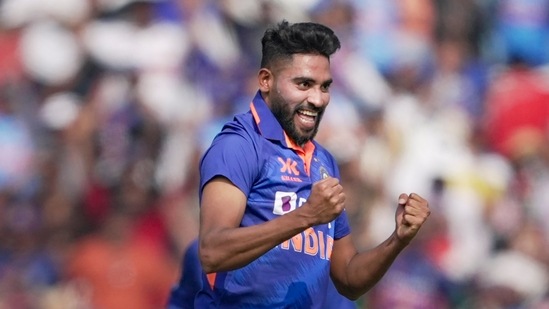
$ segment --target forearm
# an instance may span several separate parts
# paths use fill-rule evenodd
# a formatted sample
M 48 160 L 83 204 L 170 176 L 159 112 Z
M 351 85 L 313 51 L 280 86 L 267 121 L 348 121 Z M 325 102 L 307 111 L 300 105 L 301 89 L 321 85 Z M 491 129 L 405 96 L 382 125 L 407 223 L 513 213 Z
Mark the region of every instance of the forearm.
M 345 279 L 343 284 L 339 286 L 340 292 L 349 298 L 356 299 L 368 291 L 382 278 L 399 254 L 407 245 L 401 241 L 393 234 L 385 241 L 373 249 L 356 254 L 349 262 L 345 271 Z
M 311 226 L 310 220 L 305 217 L 300 215 L 298 210 L 264 223 L 248 227 L 226 228 L 210 231 L 206 234 L 200 235 L 200 256 L 203 267 L 206 273 L 222 271 L 226 271 L 242 267 L 250 263 L 277 245 L 287 240 Z

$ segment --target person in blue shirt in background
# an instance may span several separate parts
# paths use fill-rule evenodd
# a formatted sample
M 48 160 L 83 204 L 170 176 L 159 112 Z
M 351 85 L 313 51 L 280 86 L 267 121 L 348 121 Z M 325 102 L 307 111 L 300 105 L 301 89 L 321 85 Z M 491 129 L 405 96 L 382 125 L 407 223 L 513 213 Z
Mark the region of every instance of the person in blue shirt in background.
M 194 299 L 196 294 L 202 286 L 202 270 L 198 254 L 198 239 L 195 239 L 187 248 L 182 259 L 180 276 L 178 282 L 172 289 L 169 296 L 167 307 L 167 309 L 194 309 Z

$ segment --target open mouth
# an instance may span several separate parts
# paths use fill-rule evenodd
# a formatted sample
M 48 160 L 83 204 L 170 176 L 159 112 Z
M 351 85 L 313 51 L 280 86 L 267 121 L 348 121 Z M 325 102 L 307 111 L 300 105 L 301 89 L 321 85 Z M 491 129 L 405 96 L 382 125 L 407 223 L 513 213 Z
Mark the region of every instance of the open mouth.
M 308 110 L 304 110 L 302 109 L 297 111 L 297 118 L 299 122 L 301 127 L 306 130 L 314 129 L 318 115 L 318 112 Z

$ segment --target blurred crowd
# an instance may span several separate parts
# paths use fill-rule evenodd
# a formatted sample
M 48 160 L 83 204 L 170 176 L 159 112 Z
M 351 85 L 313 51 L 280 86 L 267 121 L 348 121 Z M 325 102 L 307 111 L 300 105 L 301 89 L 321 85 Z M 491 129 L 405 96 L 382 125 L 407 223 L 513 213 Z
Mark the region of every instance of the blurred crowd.
M 330 104 L 317 137 L 339 160 L 356 245 L 365 250 L 387 237 L 393 228 L 396 202 L 399 192 L 423 194 L 431 203 L 432 214 L 428 224 L 372 291 L 357 301 L 357 308 L 395 308 L 420 309 L 469 308 L 490 309 L 549 308 L 549 193 L 549 0 L 4 0 L 0 2 L 0 309 L 81 309 L 162 308 L 180 272 L 180 260 L 189 243 L 198 235 L 198 160 L 215 134 L 234 113 L 245 112 L 256 89 L 256 76 L 260 60 L 260 40 L 266 27 L 281 20 L 321 22 L 333 28 L 342 41 L 342 49 L 331 59 L 334 79 Z

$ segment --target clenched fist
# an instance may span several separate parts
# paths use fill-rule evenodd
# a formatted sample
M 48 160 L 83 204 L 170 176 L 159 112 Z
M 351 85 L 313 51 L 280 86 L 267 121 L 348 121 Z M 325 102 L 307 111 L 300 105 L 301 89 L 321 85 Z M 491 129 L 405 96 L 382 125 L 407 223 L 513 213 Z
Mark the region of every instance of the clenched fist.
M 409 243 L 419 230 L 430 214 L 430 210 L 428 202 L 423 198 L 417 194 L 413 193 L 409 195 L 403 193 L 399 196 L 398 207 L 396 213 L 396 234 L 399 239 L 405 243 Z
M 300 208 L 308 218 L 312 220 L 313 224 L 312 225 L 324 224 L 332 221 L 344 210 L 345 202 L 345 195 L 343 191 L 343 188 L 337 178 L 328 177 L 313 184 L 310 196 L 308 198 L 307 202 Z

